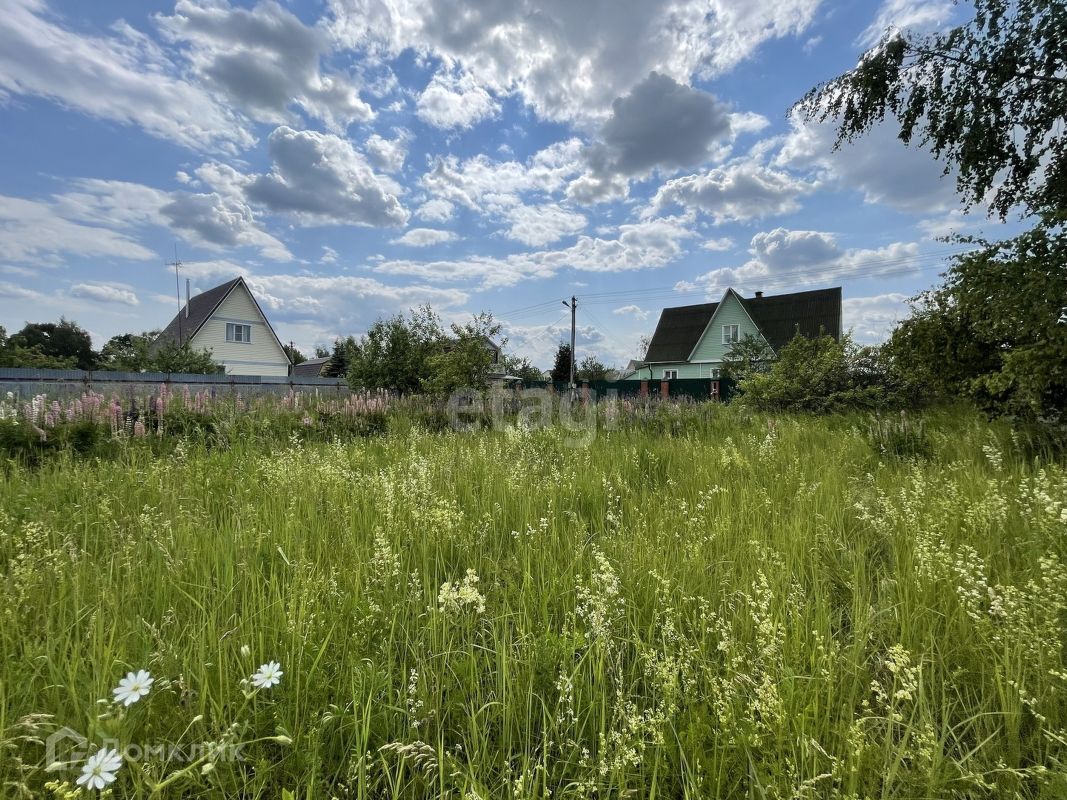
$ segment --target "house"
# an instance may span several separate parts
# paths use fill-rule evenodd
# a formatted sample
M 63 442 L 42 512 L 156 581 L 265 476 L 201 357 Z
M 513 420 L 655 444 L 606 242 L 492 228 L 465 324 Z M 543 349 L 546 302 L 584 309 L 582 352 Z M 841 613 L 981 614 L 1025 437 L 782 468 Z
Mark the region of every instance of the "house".
M 293 366 L 292 373 L 293 377 L 321 377 L 323 370 L 331 359 L 331 356 L 308 359 Z
M 210 350 L 215 361 L 223 365 L 227 374 L 242 375 L 288 376 L 291 362 L 281 343 L 243 278 L 239 277 L 187 299 L 185 306 L 156 339 L 152 348 L 169 341 L 179 345 L 188 344 L 193 350 Z
M 663 310 L 643 362 L 626 376 L 626 380 L 668 380 L 676 378 L 718 378 L 724 357 L 736 342 L 748 335 L 761 338 L 777 352 L 799 332 L 810 337 L 824 333 L 839 339 L 841 333 L 841 287 L 769 296 L 757 291 L 754 297 L 745 298 L 732 288 L 728 288 L 719 302 L 668 308 Z

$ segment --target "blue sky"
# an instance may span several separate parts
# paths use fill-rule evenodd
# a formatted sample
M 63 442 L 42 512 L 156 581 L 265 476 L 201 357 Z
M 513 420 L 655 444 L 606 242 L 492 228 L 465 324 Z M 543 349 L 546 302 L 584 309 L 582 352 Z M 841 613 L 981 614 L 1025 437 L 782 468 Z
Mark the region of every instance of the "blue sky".
M 539 3 L 521 0 L 346 0 L 244 3 L 213 0 L 78 2 L 8 0 L 0 25 L 0 324 L 15 331 L 25 322 L 72 318 L 91 331 L 98 346 L 114 333 L 163 327 L 175 311 L 174 247 L 196 292 L 243 273 L 282 338 L 308 351 L 340 335 L 359 334 L 376 318 L 428 302 L 449 322 L 486 309 L 504 323 L 510 349 L 545 367 L 570 322 L 560 300 L 578 295 L 579 352 L 623 365 L 666 306 L 717 300 L 726 288 L 770 293 L 842 285 L 846 323 L 860 341 L 878 341 L 905 311 L 904 299 L 933 284 L 955 246 L 937 240 L 949 232 L 1004 234 L 984 213 L 962 214 L 949 176 L 924 151 L 903 147 L 888 126 L 835 153 L 832 127 L 789 119 L 789 107 L 810 87 L 845 70 L 889 27 L 927 29 L 952 23 L 961 10 L 947 0 L 864 2 L 824 0 L 555 0 Z

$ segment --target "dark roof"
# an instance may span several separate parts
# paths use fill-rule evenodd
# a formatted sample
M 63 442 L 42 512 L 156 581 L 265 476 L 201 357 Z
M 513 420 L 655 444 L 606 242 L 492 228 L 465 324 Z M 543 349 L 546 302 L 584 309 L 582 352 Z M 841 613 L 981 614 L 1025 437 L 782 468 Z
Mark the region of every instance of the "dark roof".
M 289 356 L 266 316 L 241 276 L 192 297 L 187 304 L 189 314 L 184 307 L 168 324 L 150 346 L 150 350 L 167 341 L 177 344 L 188 343 L 235 287 L 239 284 L 244 286 L 271 333 L 288 360 Z
M 792 339 L 797 330 L 807 336 L 815 336 L 821 330 L 837 339 L 841 334 L 841 287 L 808 291 L 780 295 L 746 298 L 730 289 L 726 291 L 735 295 L 772 347 L 777 351 Z M 716 311 L 718 302 L 663 309 L 662 313 L 645 357 L 645 362 L 683 362 L 688 360 Z
M 166 342 L 171 342 L 175 344 L 187 343 L 203 325 L 232 289 L 241 279 L 237 278 L 194 296 L 188 301 L 188 316 L 184 307 L 163 330 L 153 343 L 154 347 Z
M 316 377 L 320 376 L 321 371 L 325 364 L 332 359 L 329 357 L 317 357 L 319 358 L 308 359 L 293 366 L 292 374 L 296 376 L 307 376 Z
M 706 303 L 702 304 L 663 309 L 656 329 L 645 356 L 644 362 L 665 362 L 686 361 L 689 357 L 711 319 L 719 303 Z

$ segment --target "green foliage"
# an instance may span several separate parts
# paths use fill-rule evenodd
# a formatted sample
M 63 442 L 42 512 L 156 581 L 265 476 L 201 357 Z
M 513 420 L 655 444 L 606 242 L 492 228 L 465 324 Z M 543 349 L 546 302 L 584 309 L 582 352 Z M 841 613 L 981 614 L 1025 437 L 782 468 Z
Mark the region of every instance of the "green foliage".
M 1037 419 L 1063 420 L 1067 410 L 1067 231 L 1062 227 L 1040 226 L 1015 238 L 999 243 L 978 242 L 980 248 L 955 258 L 941 287 L 921 296 L 911 317 L 900 323 L 887 346 L 893 370 L 914 394 L 923 393 L 939 400 L 967 396 L 989 411 Z
M 550 374 L 551 381 L 559 383 L 565 383 L 570 381 L 570 371 L 573 358 L 571 348 L 568 343 L 560 343 L 554 361 Z
M 869 349 L 856 346 L 848 333 L 837 340 L 827 335 L 809 338 L 799 333 L 782 348 L 770 371 L 752 373 L 738 384 L 742 403 L 761 410 L 823 412 L 880 407 L 887 401 L 883 375 L 871 369 L 876 362 Z
M 325 377 L 344 378 L 349 376 L 352 364 L 357 355 L 357 344 L 352 336 L 336 339 L 328 360 L 321 370 L 321 375 Z
M 27 323 L 19 332 L 8 338 L 2 357 L 7 366 L 20 367 L 93 369 L 98 355 L 93 351 L 90 334 L 72 321 L 61 318 L 60 323 Z
M 507 341 L 496 342 L 501 330 L 500 324 L 494 321 L 491 313 L 482 312 L 463 325 L 452 324 L 451 329 L 452 334 L 428 360 L 429 378 L 425 387 L 434 394 L 447 394 L 459 389 L 473 389 L 481 391 L 488 388 L 488 374 L 497 363 L 494 345 L 502 347 Z
M 589 355 L 580 361 L 577 367 L 576 374 L 576 380 L 581 381 L 606 381 L 609 370 L 609 367 L 602 362 L 599 358 L 594 355 Z
M 213 360 L 211 349 L 199 350 L 194 350 L 188 342 L 181 345 L 168 341 L 157 346 L 153 351 L 146 365 L 146 371 L 173 373 L 200 374 L 215 374 L 223 371 L 224 367 Z
M 947 162 L 945 172 L 956 169 L 958 190 L 968 205 L 985 203 L 991 194 L 993 207 L 1004 218 L 1020 203 L 1032 212 L 1062 214 L 1067 207 L 1067 85 L 1067 6 L 1060 0 L 972 0 L 976 16 L 964 25 L 925 36 L 889 31 L 880 43 L 862 57 L 856 68 L 812 90 L 796 106 L 806 117 L 821 120 L 832 118 L 839 120 L 838 144 L 867 133 L 889 113 L 900 123 L 900 138 L 907 143 L 914 139 Z
M 301 363 L 308 360 L 306 356 L 297 348 L 293 345 L 287 344 L 282 346 L 293 365 Z
M 154 371 L 150 348 L 160 332 L 156 330 L 143 332 L 139 334 L 129 333 L 113 336 L 101 349 L 97 365 L 98 369 L 129 372 Z
M 741 339 L 733 343 L 730 349 L 725 355 L 722 362 L 722 377 L 738 382 L 756 374 L 764 374 L 770 371 L 775 358 L 774 350 L 763 337 L 746 333 Z
M 537 382 L 545 380 L 545 376 L 543 372 L 535 366 L 525 357 L 520 358 L 516 356 L 505 356 L 503 360 L 503 368 L 506 373 L 520 378 L 525 382 Z
M 903 410 L 897 418 L 876 416 L 871 419 L 866 429 L 867 438 L 874 451 L 882 456 L 906 459 L 913 458 L 929 458 L 933 452 L 932 444 L 928 436 L 922 419 L 909 418 Z
M 929 442 L 928 458 L 899 457 L 870 448 L 867 414 L 822 417 L 762 413 L 710 404 L 649 408 L 654 424 L 621 427 L 582 448 L 563 427 L 429 436 L 415 427 L 347 442 L 321 439 L 315 424 L 234 419 L 159 456 L 153 436 L 125 443 L 114 460 L 55 458 L 32 470 L 10 467 L 0 483 L 0 780 L 5 797 L 48 797 L 48 781 L 73 783 L 84 760 L 46 772 L 44 740 L 60 727 L 138 747 L 141 758 L 123 764 L 110 791 L 115 798 L 146 797 L 185 767 L 169 750 L 225 740 L 237 720 L 243 758 L 186 773 L 154 794 L 158 798 L 467 798 L 961 798 L 1051 800 L 1067 795 L 1067 572 L 1063 552 L 1067 469 L 1062 461 L 1034 461 L 1005 424 L 962 409 L 911 416 Z M 101 701 L 128 670 L 151 669 L 152 692 L 128 709 Z M 282 663 L 282 683 L 249 699 L 241 682 L 269 659 Z
M 429 305 L 411 311 L 407 316 L 397 315 L 391 318 L 377 320 L 363 336 L 349 349 L 348 382 L 354 388 L 386 388 L 409 394 L 422 390 L 430 376 L 430 358 L 438 353 L 444 336 L 439 318 Z

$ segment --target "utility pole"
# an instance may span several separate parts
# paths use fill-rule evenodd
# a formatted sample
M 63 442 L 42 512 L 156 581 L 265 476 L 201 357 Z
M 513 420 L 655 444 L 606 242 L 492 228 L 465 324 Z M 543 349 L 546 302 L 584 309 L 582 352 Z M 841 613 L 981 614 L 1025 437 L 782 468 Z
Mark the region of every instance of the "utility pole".
M 174 261 L 166 264 L 166 266 L 173 266 L 175 271 L 177 305 L 178 309 L 178 344 L 180 348 L 183 344 L 182 339 L 182 308 L 180 286 L 179 270 L 182 265 L 178 257 L 177 246 L 175 242 L 174 250 L 175 254 Z
M 576 297 L 572 295 L 570 303 L 565 301 L 561 301 L 563 305 L 569 308 L 571 313 L 570 362 L 569 385 L 573 393 L 576 388 L 575 377 L 575 364 L 576 366 L 575 353 L 576 311 L 577 302 Z

